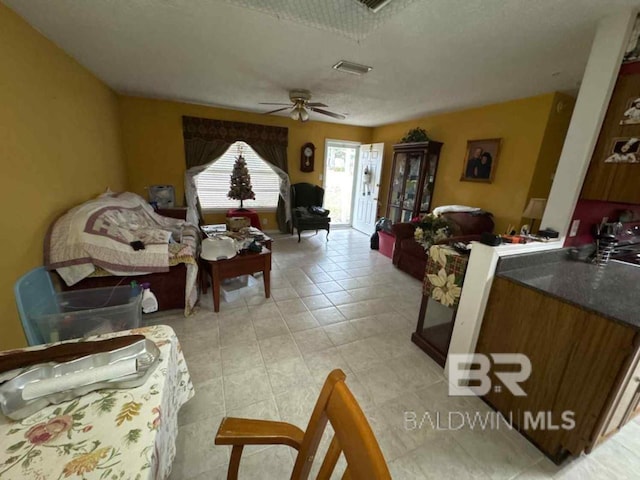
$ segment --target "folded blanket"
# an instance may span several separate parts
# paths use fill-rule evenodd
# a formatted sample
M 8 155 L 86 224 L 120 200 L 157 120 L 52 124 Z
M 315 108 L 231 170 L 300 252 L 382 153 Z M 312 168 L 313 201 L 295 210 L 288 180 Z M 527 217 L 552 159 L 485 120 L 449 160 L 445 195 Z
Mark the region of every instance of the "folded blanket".
M 444 206 L 436 207 L 432 212 L 435 216 L 439 216 L 445 213 L 454 212 L 458 213 L 465 212 L 471 213 L 472 212 L 477 212 L 481 211 L 481 208 L 467 206 L 461 205 L 448 205 Z

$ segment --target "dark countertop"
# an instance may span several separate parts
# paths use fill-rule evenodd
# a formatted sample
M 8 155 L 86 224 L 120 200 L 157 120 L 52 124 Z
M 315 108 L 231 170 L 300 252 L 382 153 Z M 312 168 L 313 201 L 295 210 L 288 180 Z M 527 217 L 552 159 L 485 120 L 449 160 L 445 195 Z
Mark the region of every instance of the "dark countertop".
M 611 261 L 604 267 L 568 259 L 567 248 L 546 252 L 518 255 L 501 259 L 497 269 L 496 276 L 512 280 L 517 283 L 583 308 L 636 329 L 640 330 L 640 267 Z

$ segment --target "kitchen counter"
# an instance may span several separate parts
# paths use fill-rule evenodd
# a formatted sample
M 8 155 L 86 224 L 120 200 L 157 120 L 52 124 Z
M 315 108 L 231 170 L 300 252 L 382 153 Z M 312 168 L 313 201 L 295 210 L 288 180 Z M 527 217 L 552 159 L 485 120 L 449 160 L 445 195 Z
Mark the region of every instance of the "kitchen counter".
M 496 272 L 496 276 L 508 279 L 514 282 L 541 292 L 639 330 L 640 330 L 640 267 L 611 261 L 604 267 L 569 259 L 567 249 L 559 249 L 547 252 L 518 255 L 501 259 Z

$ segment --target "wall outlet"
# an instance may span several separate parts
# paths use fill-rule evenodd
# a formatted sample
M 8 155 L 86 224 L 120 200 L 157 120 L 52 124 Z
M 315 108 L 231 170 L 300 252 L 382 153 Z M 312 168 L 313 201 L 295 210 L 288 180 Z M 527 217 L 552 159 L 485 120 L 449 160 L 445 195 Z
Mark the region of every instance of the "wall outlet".
M 266 225 L 268 224 L 268 220 L 267 218 L 263 218 L 262 221 L 262 225 Z
M 319 181 L 322 181 L 323 179 L 323 174 L 319 174 Z
M 581 220 L 577 219 L 572 222 L 569 234 L 569 237 L 574 237 L 578 234 L 577 233 L 580 223 L 580 221 Z

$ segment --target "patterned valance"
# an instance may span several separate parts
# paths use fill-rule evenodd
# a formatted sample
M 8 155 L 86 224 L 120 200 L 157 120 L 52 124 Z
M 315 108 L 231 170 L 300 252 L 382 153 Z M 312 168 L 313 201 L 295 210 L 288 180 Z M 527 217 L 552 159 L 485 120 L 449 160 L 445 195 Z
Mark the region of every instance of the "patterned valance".
M 229 143 L 233 143 L 237 141 L 244 141 L 250 144 L 255 143 L 265 143 L 279 145 L 286 147 L 288 144 L 288 128 L 248 123 L 227 121 L 193 117 L 183 116 L 183 134 L 185 140 L 200 139 L 207 141 L 224 141 Z

